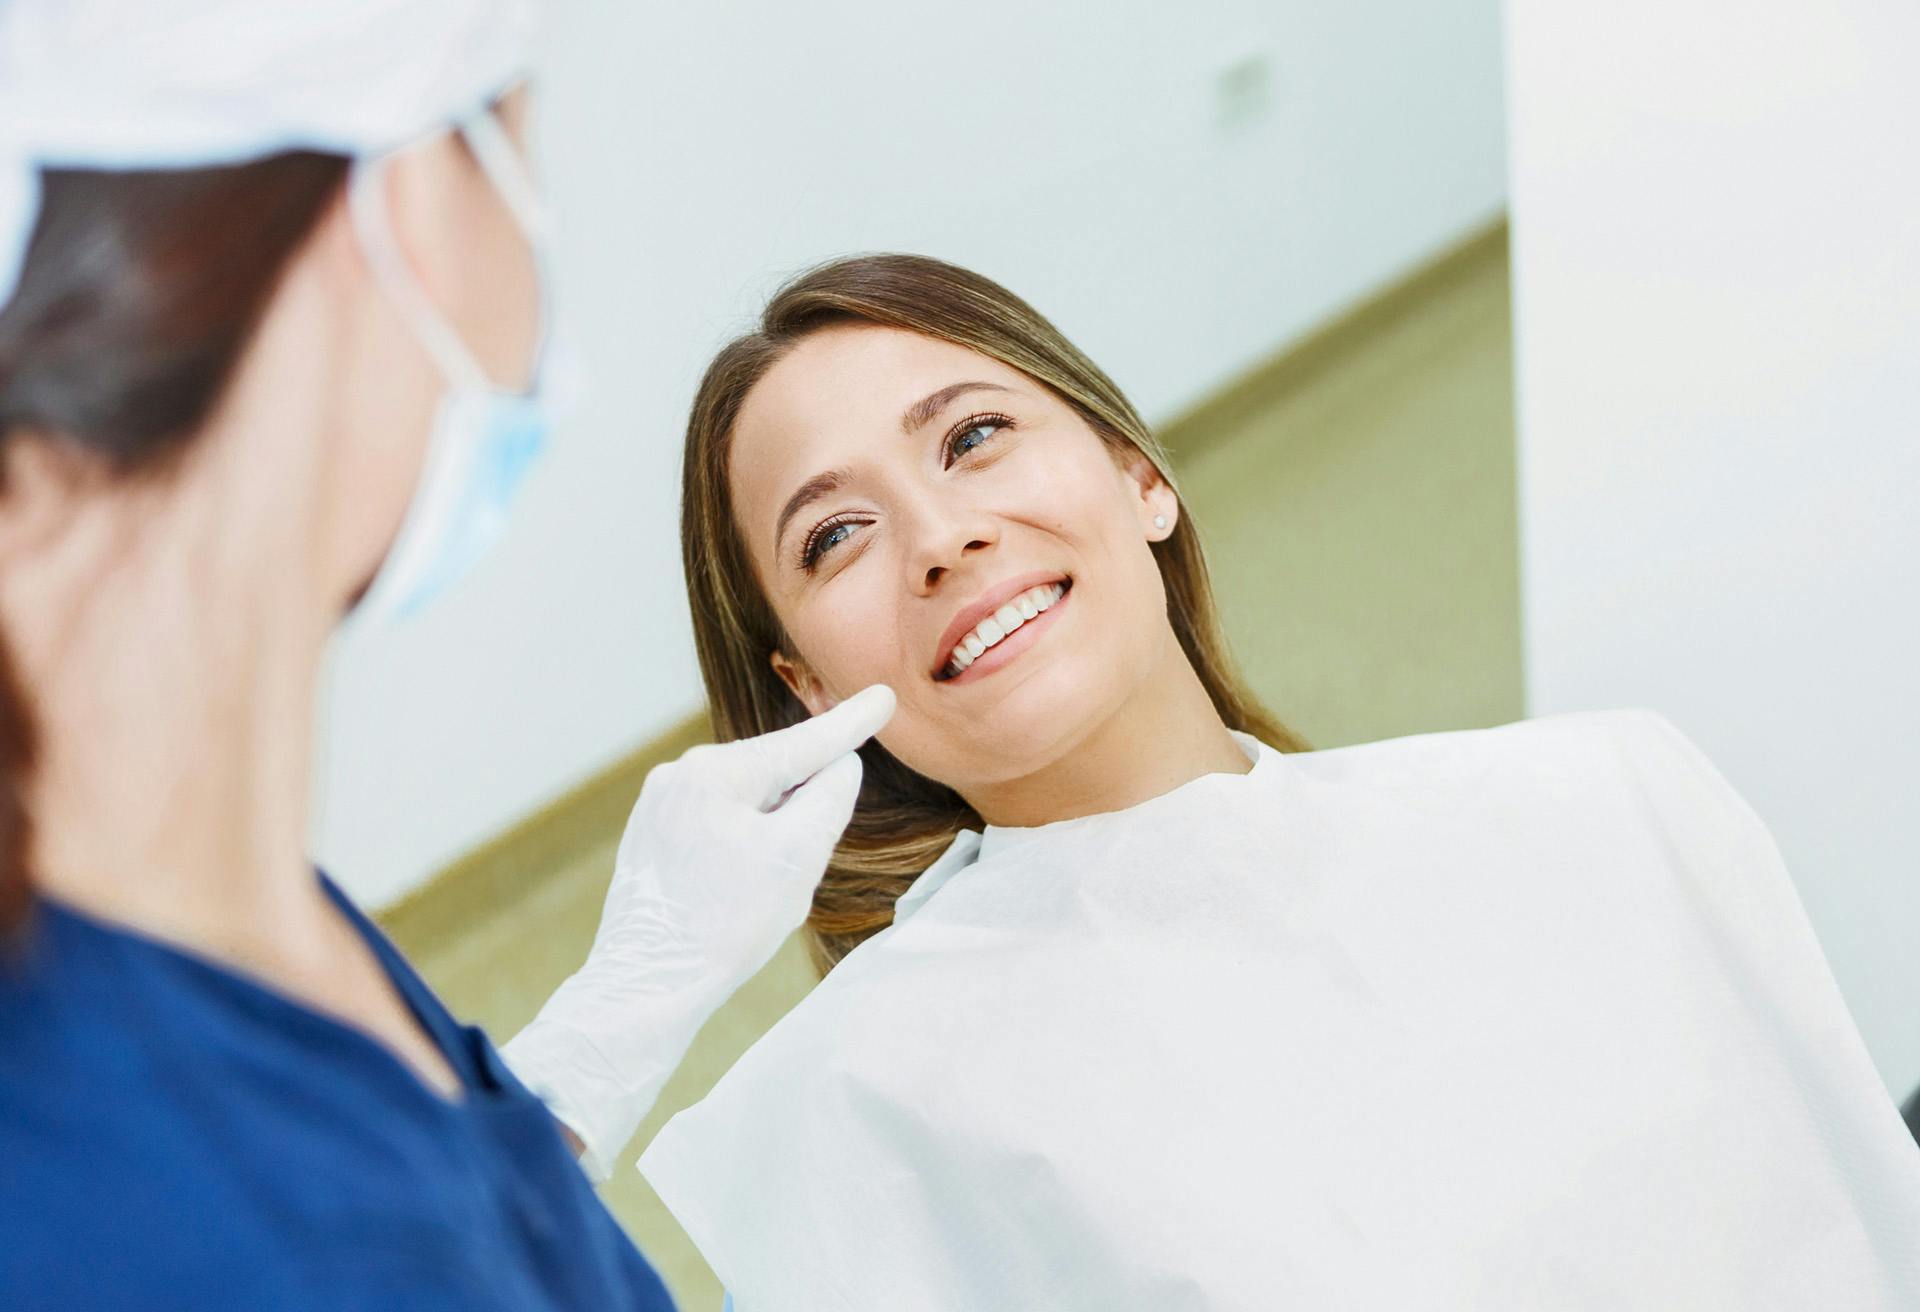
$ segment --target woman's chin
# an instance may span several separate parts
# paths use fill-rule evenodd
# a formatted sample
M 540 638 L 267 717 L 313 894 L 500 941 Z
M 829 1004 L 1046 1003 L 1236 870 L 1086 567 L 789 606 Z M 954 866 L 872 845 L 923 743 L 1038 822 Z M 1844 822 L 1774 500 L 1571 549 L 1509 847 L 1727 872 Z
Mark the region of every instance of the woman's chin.
M 1086 672 L 1067 669 L 1071 662 L 1061 661 L 1045 671 L 1036 667 L 1027 678 L 1009 679 L 1001 695 L 982 699 L 963 716 L 939 715 L 915 736 L 926 749 L 913 754 L 922 760 L 900 759 L 918 772 L 965 793 L 974 788 L 1002 785 L 1035 775 L 1059 762 L 1087 739 L 1126 699 L 1087 679 Z

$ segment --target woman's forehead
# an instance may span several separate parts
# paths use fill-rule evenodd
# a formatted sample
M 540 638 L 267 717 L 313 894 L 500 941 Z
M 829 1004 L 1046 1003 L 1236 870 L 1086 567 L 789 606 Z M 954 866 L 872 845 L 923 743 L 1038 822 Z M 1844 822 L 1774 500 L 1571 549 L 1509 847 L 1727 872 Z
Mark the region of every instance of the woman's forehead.
M 741 414 L 742 427 L 777 425 L 784 428 L 803 428 L 828 420 L 837 429 L 863 421 L 892 424 L 914 400 L 959 378 L 962 372 L 1013 387 L 1025 381 L 1018 371 L 964 346 L 902 329 L 873 325 L 844 325 L 819 330 L 802 339 L 773 366 L 749 394 Z

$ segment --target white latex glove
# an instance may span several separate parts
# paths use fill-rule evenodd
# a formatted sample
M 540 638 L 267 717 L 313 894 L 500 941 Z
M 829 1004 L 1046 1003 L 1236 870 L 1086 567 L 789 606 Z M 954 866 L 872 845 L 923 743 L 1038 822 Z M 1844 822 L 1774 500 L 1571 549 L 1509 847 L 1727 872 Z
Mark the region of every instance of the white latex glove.
M 702 745 L 649 773 L 623 836 L 598 931 L 586 963 L 555 992 L 538 1016 L 501 1051 L 513 1071 L 583 1143 L 582 1163 L 594 1178 L 604 1180 L 704 1022 L 804 922 L 816 886 L 854 808 L 863 773 L 855 750 L 887 722 L 896 706 L 893 691 L 877 684 L 818 716 L 774 733 L 722 745 Z

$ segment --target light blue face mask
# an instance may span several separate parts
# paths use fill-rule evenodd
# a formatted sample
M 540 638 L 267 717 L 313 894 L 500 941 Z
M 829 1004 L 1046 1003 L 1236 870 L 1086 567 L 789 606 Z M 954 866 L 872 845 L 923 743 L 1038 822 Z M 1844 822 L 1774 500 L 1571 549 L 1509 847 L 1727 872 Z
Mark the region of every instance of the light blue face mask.
M 349 187 L 349 205 L 372 271 L 442 372 L 448 386 L 436 413 L 420 480 L 394 543 L 354 615 L 357 624 L 414 616 L 466 575 L 500 537 L 525 477 L 547 444 L 553 351 L 549 338 L 551 317 L 545 216 L 523 160 L 491 112 L 464 121 L 459 129 L 531 244 L 539 272 L 541 316 L 536 359 L 525 391 L 507 391 L 493 384 L 443 314 L 432 303 L 400 253 L 386 209 L 383 157 L 357 161 Z

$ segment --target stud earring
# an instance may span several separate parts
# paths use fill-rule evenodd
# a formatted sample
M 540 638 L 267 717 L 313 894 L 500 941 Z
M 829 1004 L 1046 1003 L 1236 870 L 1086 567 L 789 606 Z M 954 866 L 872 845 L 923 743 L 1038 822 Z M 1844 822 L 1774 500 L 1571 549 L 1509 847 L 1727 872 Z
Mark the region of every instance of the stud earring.
M 1168 518 L 1164 515 L 1156 515 L 1153 520 L 1154 527 L 1159 530 L 1165 530 L 1168 526 Z

